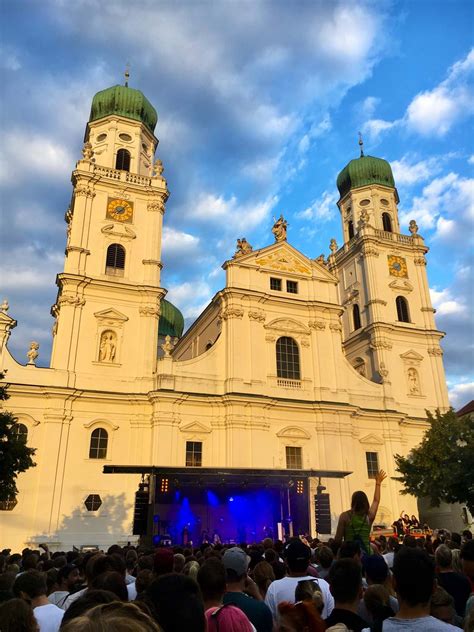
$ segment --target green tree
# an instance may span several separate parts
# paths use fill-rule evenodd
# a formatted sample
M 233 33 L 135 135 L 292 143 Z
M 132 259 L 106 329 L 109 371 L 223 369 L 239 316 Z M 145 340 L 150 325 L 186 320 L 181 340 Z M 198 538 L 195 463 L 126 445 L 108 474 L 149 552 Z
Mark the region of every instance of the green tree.
M 406 458 L 395 454 L 397 469 L 401 476 L 396 479 L 406 487 L 401 493 L 430 498 L 432 506 L 439 506 L 440 502 L 453 503 L 457 502 L 465 504 L 474 516 L 474 420 L 469 414 L 458 418 L 452 408 L 448 412 L 441 414 L 438 409 L 434 415 L 427 411 L 430 427 L 426 432 L 420 445 L 412 450 Z
M 19 473 L 23 472 L 36 465 L 33 461 L 33 456 L 36 450 L 32 448 L 27 447 L 26 442 L 18 433 L 18 421 L 11 412 L 6 411 L 2 406 L 0 413 L 0 502 L 11 501 L 15 499 L 18 492 L 16 484 L 16 479 Z M 7 384 L 0 384 L 0 402 L 6 401 L 9 397 L 7 390 Z M 0 373 L 0 380 L 3 380 L 4 375 Z

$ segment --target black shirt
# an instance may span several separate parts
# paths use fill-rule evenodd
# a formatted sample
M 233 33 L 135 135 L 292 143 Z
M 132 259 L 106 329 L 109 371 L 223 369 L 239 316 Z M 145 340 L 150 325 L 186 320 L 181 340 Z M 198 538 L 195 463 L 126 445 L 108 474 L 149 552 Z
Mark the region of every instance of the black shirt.
M 368 623 L 358 615 L 348 610 L 338 608 L 334 608 L 330 616 L 325 621 L 327 628 L 338 623 L 344 623 L 352 632 L 361 632 L 365 628 L 369 627 Z

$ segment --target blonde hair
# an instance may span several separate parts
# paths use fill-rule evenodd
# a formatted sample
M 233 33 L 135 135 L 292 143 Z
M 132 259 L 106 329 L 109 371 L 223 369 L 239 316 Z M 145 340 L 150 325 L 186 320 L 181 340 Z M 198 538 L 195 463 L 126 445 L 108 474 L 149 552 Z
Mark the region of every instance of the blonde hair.
M 61 632 L 161 632 L 161 628 L 147 615 L 139 608 L 131 603 L 125 603 L 116 601 L 106 604 L 101 604 L 93 608 L 81 616 L 71 620 L 65 626 L 61 627 Z

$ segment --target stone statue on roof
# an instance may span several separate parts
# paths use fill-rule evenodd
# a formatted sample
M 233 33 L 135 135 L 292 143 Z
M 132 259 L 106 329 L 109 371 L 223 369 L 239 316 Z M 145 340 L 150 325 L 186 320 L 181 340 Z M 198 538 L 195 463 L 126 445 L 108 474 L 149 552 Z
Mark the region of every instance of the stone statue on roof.
M 248 243 L 245 237 L 241 238 L 243 239 L 237 239 L 236 251 L 235 252 L 233 256 L 233 258 L 237 258 L 241 256 L 245 255 L 249 253 L 253 250 L 252 246 Z
M 282 213 L 277 221 L 276 220 L 272 228 L 272 233 L 275 235 L 275 242 L 286 241 L 287 237 L 287 228 L 288 222 L 284 219 Z

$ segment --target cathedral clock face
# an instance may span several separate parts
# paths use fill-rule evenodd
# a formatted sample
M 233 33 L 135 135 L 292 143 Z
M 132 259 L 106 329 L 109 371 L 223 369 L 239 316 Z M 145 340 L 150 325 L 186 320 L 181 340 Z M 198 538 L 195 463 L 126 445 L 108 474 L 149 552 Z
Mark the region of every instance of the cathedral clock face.
M 408 277 L 407 265 L 405 259 L 401 257 L 393 255 L 388 255 L 388 264 L 390 275 L 398 277 Z
M 132 221 L 133 215 L 133 203 L 123 199 L 117 198 L 109 198 L 107 206 L 107 217 L 112 219 L 116 221 L 124 222 L 128 222 Z

